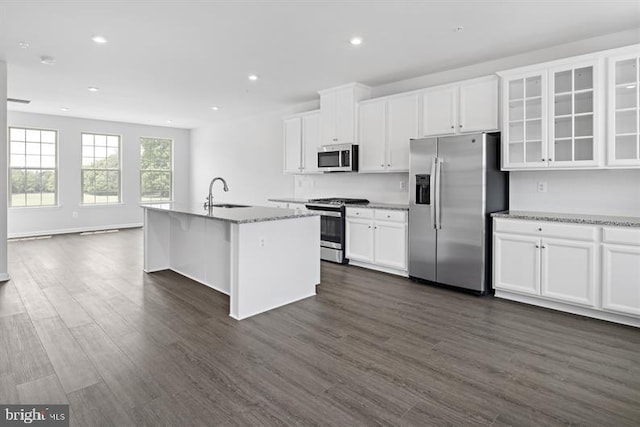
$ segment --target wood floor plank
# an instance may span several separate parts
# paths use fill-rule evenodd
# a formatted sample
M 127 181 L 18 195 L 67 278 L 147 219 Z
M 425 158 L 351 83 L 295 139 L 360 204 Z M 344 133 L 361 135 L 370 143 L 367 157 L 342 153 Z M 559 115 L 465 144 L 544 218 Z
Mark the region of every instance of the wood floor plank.
M 68 400 L 66 395 L 62 389 L 61 385 L 56 375 L 52 375 L 39 379 L 18 385 L 17 388 L 18 393 L 21 404 L 67 404 Z
M 15 286 L 15 282 L 11 280 L 6 282 L 0 282 L 0 317 L 8 316 L 25 312 L 26 310 L 18 292 Z
M 121 427 L 136 426 L 135 422 L 131 418 L 119 400 L 117 400 L 113 393 L 104 382 L 100 382 L 91 386 L 69 393 L 68 398 L 70 405 L 70 425 L 75 427 L 96 426 L 106 426 Z
M 70 328 L 87 324 L 93 323 L 93 320 L 71 295 L 62 287 L 48 287 L 42 290 L 67 327 Z
M 34 280 L 29 272 L 23 263 L 15 263 L 10 273 L 13 281 L 20 296 L 25 308 L 32 320 L 44 319 L 57 316 L 57 312 L 46 297 L 42 290 Z
M 54 370 L 49 358 L 43 347 L 29 316 L 24 313 L 0 318 L 0 361 L 0 375 L 11 374 L 17 385 L 54 374 Z
M 126 356 L 113 342 L 100 327 L 94 324 L 89 324 L 70 329 L 73 335 L 90 360 L 121 404 L 131 408 L 143 405 L 161 395 L 150 377 L 147 381 L 141 373 Z
M 82 349 L 78 344 L 60 318 L 56 317 L 34 321 L 34 325 L 38 335 L 44 347 L 65 392 L 68 393 L 84 388 L 102 381 L 102 378 L 91 363 Z
M 11 374 L 7 374 L 5 375 L 0 375 L 0 403 L 5 404 L 20 404 L 20 400 L 17 389 L 16 382 Z
M 132 333 L 137 330 L 106 303 L 100 296 L 96 295 L 92 292 L 85 292 L 74 295 L 75 299 L 91 317 L 95 323 L 99 325 L 107 334 L 110 338 L 115 339 Z

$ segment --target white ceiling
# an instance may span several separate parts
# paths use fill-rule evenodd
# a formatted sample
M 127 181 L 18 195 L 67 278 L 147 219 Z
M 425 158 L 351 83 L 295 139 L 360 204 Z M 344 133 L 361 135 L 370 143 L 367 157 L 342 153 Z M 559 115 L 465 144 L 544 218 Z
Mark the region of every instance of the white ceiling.
M 568 1 L 481 0 L 419 1 L 313 1 L 291 0 L 235 1 L 155 0 L 69 1 L 49 0 L 0 0 L 0 59 L 8 62 L 8 97 L 33 100 L 27 107 L 9 103 L 9 110 L 24 111 L 189 128 L 317 99 L 316 91 L 353 81 L 373 86 L 582 39 L 640 27 L 640 2 L 636 0 Z M 364 37 L 364 43 L 357 48 L 347 42 L 354 34 Z M 93 44 L 91 37 L 99 34 L 109 38 L 106 45 Z M 40 64 L 42 54 L 56 58 L 55 65 Z M 249 73 L 259 74 L 260 81 L 248 82 Z M 88 86 L 100 87 L 99 93 L 89 93 Z M 29 42 L 30 48 L 22 49 L 18 42 Z M 212 105 L 220 105 L 220 111 L 211 111 Z M 454 30 L 459 26 L 465 27 L 461 33 Z

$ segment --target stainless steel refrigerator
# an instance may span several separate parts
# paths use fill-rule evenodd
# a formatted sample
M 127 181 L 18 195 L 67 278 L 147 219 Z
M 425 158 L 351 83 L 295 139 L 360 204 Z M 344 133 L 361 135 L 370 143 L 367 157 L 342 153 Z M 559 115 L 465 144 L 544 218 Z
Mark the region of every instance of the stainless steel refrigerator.
M 481 294 L 487 293 L 491 288 L 491 248 L 492 234 L 490 213 L 508 209 L 508 173 L 500 171 L 500 134 L 479 133 L 466 135 L 410 140 L 409 264 L 409 277 L 465 289 Z

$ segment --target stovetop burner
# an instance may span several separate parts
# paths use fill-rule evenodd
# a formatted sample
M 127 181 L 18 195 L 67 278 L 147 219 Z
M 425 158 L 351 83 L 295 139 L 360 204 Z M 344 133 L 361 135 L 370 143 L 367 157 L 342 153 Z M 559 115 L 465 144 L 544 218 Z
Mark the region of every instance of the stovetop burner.
M 355 204 L 367 204 L 370 202 L 366 199 L 346 198 L 320 198 L 316 199 L 312 199 L 308 201 L 311 203 L 315 203 L 332 204 L 338 205 Z

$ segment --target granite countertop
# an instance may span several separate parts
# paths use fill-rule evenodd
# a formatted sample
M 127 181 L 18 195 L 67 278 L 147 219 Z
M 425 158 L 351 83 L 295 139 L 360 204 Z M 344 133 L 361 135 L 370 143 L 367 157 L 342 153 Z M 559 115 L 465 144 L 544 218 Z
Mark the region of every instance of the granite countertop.
M 640 227 L 640 217 L 611 216 L 563 213 L 524 211 L 509 210 L 507 211 L 492 213 L 491 216 L 495 218 L 503 218 L 527 220 L 547 221 L 558 222 L 612 226 L 627 227 Z
M 259 206 L 253 206 L 237 208 L 228 208 L 214 207 L 211 209 L 205 209 L 200 205 L 188 205 L 173 203 L 165 203 L 163 204 L 145 204 L 139 205 L 143 208 L 159 211 L 180 213 L 220 220 L 238 224 L 280 220 L 294 218 L 314 216 L 319 216 L 319 213 L 311 212 L 301 212 L 291 209 L 287 209 Z
M 374 202 L 370 202 L 367 204 L 349 204 L 345 207 L 369 208 L 376 209 L 399 210 L 408 210 L 408 204 L 394 204 Z M 271 198 L 267 201 L 277 202 L 290 203 L 299 203 L 303 204 L 309 202 L 309 199 L 289 198 Z

